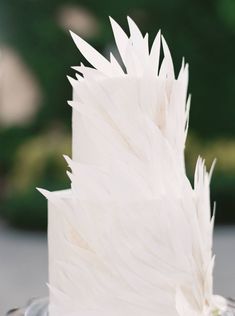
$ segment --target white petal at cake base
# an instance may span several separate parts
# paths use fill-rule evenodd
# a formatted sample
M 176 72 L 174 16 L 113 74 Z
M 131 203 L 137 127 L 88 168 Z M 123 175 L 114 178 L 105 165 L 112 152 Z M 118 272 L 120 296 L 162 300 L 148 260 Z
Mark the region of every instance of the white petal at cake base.
M 204 161 L 200 157 L 196 165 L 194 188 L 190 183 L 185 173 L 184 150 L 188 127 L 190 100 L 187 96 L 188 76 L 188 66 L 183 63 L 180 72 L 176 78 L 170 52 L 164 38 L 158 33 L 151 47 L 149 47 L 148 35 L 143 36 L 134 22 L 128 17 L 130 33 L 129 38 L 116 22 L 111 19 L 115 40 L 124 66 L 123 68 L 111 53 L 109 61 L 78 36 L 72 33 L 75 43 L 92 67 L 81 65 L 75 68 L 78 72 L 76 80 L 69 78 L 73 88 L 73 101 L 69 102 L 73 109 L 73 159 L 65 157 L 71 171 L 67 173 L 71 180 L 71 189 L 59 192 L 41 191 L 49 199 L 49 223 L 48 227 L 49 261 L 50 316 L 177 316 L 208 316 L 222 313 L 226 308 L 226 300 L 213 294 L 213 275 L 214 258 L 212 252 L 212 240 L 214 219 L 211 215 L 209 189 L 211 174 L 206 172 Z M 160 64 L 161 45 L 163 50 L 163 58 Z

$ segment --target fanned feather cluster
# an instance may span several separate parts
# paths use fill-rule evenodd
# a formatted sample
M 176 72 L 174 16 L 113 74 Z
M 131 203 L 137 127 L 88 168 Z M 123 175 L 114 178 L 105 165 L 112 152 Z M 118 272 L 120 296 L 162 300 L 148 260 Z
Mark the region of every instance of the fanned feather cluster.
M 71 170 L 68 174 L 71 180 L 71 190 L 65 198 L 58 194 L 42 190 L 51 203 L 57 210 L 57 216 L 61 216 L 58 237 L 60 241 L 58 254 L 54 261 L 50 281 L 50 316 L 206 316 L 220 311 L 224 306 L 223 299 L 213 295 L 213 283 L 212 274 L 214 262 L 212 251 L 213 217 L 211 218 L 209 186 L 211 175 L 206 172 L 204 162 L 200 157 L 196 165 L 194 187 L 192 187 L 186 176 L 184 164 L 184 149 L 188 126 L 189 108 L 189 98 L 187 101 L 188 66 L 183 63 L 178 76 L 176 78 L 170 51 L 159 31 L 150 49 L 147 33 L 144 37 L 134 22 L 128 17 L 130 36 L 127 36 L 117 23 L 111 19 L 111 23 L 116 43 L 122 62 L 122 67 L 111 53 L 109 61 L 78 36 L 72 33 L 73 38 L 79 50 L 93 67 L 81 66 L 75 68 L 78 72 L 76 80 L 69 77 L 74 93 L 74 99 L 70 103 L 74 111 L 73 130 L 73 159 L 65 157 Z M 49 240 L 49 252 L 53 253 L 53 240 Z M 162 46 L 163 58 L 160 64 L 160 54 Z

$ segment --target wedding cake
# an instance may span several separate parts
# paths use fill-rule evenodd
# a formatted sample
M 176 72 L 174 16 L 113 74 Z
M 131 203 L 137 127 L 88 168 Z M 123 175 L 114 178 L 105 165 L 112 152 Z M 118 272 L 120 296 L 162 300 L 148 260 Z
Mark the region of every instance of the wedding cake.
M 128 17 L 129 37 L 112 18 L 111 23 L 119 57 L 112 54 L 106 59 L 80 37 L 72 33 L 75 44 L 91 66 L 80 65 L 74 68 L 77 72 L 76 79 L 69 78 L 73 88 L 73 99 L 69 104 L 73 107 L 72 124 L 72 159 L 65 156 L 70 169 L 68 175 L 71 180 L 71 189 L 57 192 L 41 191 L 48 199 L 48 221 L 50 316 L 180 316 L 219 315 L 227 307 L 224 299 L 213 294 L 213 276 L 214 257 L 212 253 L 212 241 L 214 214 L 211 218 L 209 186 L 211 173 L 206 171 L 204 161 L 199 157 L 196 167 L 194 185 L 190 184 L 185 172 L 184 151 L 188 127 L 190 98 L 187 97 L 188 75 L 188 65 L 183 62 L 178 75 L 176 77 L 169 48 L 159 31 L 150 48 L 148 34 L 143 36 L 133 20 Z

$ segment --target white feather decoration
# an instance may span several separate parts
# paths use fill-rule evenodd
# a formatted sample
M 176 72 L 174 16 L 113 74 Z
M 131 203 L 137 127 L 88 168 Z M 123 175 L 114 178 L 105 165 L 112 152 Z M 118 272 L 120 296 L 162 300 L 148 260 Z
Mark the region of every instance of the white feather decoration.
M 213 283 L 212 274 L 214 262 L 212 251 L 213 218 L 210 214 L 209 184 L 211 175 L 206 172 L 203 159 L 199 158 L 196 167 L 194 189 L 186 177 L 184 162 L 184 149 L 188 126 L 190 98 L 187 101 L 188 67 L 184 63 L 176 79 L 173 64 L 169 49 L 163 37 L 158 33 L 149 51 L 148 35 L 143 36 L 134 22 L 128 17 L 130 36 L 129 38 L 112 18 L 111 23 L 117 47 L 124 65 L 125 71 L 111 53 L 109 61 L 78 36 L 72 33 L 75 44 L 93 68 L 82 65 L 75 68 L 79 73 L 76 80 L 69 77 L 74 93 L 74 99 L 70 104 L 73 108 L 73 160 L 65 156 L 71 170 L 68 174 L 71 180 L 71 190 L 60 192 L 41 191 L 49 199 L 49 222 L 48 237 L 49 241 L 50 295 L 50 316 L 187 316 L 212 315 L 226 307 L 224 299 L 213 295 Z M 163 62 L 159 63 L 161 44 L 163 49 Z

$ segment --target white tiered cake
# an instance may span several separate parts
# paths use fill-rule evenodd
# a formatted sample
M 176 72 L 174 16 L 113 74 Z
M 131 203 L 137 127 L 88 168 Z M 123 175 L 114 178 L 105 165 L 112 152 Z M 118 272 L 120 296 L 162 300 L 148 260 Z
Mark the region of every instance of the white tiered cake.
M 207 316 L 221 311 L 224 307 L 224 300 L 212 294 L 212 275 L 214 259 L 211 252 L 212 244 L 213 220 L 210 216 L 209 186 L 210 176 L 205 169 L 204 162 L 199 158 L 196 168 L 194 189 L 190 184 L 185 173 L 184 162 L 184 148 L 188 125 L 189 105 L 187 101 L 188 67 L 184 63 L 176 80 L 170 53 L 164 38 L 158 33 L 149 52 L 148 35 L 143 36 L 133 21 L 128 18 L 130 37 L 126 35 L 116 22 L 111 20 L 117 46 L 125 68 L 125 72 L 112 54 L 109 62 L 78 36 L 72 34 L 75 42 L 81 52 L 94 68 L 82 66 L 77 67 L 79 74 L 76 80 L 69 78 L 73 88 L 73 155 L 72 160 L 65 156 L 72 171 L 69 175 L 72 189 L 58 192 L 41 191 L 48 199 L 49 220 L 48 225 L 50 307 L 50 316 L 200 316 Z M 164 56 L 161 65 L 159 61 L 161 42 Z

